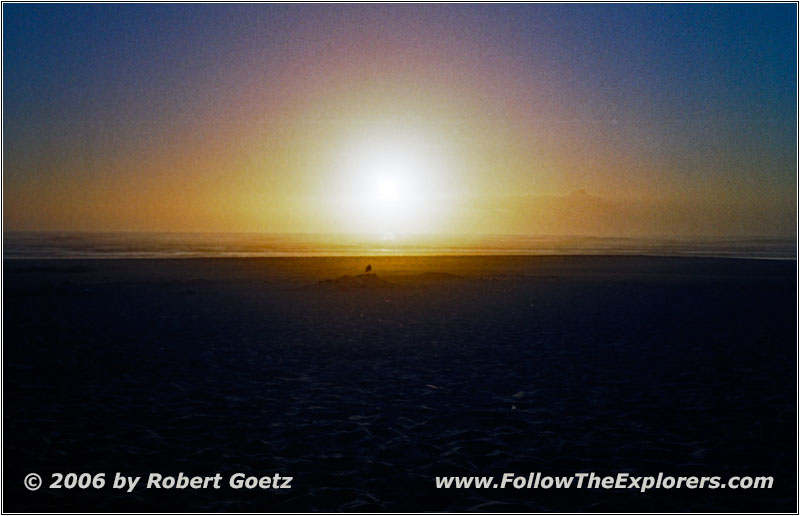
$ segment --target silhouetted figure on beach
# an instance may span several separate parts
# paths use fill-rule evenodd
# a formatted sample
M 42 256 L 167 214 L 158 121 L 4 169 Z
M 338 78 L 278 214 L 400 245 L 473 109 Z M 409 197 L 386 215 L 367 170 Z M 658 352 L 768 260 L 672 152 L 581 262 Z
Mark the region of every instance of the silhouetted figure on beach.
M 372 271 L 372 269 L 371 264 L 368 264 L 365 269 L 366 273 L 368 273 Z

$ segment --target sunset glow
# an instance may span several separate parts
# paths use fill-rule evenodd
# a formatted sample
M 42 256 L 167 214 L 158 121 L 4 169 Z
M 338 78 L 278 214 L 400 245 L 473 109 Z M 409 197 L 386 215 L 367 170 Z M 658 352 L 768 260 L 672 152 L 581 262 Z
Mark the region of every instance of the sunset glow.
M 638 512 L 789 513 L 797 509 L 796 419 L 798 166 L 797 2 L 774 2 L 40 2 L 2 2 L 3 338 L 3 509 L 10 514 L 106 513 L 421 514 Z
M 442 216 L 446 203 L 444 179 L 453 172 L 447 169 L 445 158 L 426 141 L 418 137 L 394 131 L 380 134 L 367 135 L 343 149 L 343 158 L 340 168 L 333 173 L 341 182 L 341 205 L 331 208 L 331 216 L 343 215 L 342 232 L 382 234 L 389 233 L 431 233 L 434 228 L 442 230 L 443 221 L 436 218 Z
M 748 5 L 197 5 L 5 4 L 4 8 L 5 78 L 4 212 L 6 229 L 177 231 L 245 231 L 271 233 L 556 234 L 629 236 L 793 234 L 795 214 L 795 5 Z

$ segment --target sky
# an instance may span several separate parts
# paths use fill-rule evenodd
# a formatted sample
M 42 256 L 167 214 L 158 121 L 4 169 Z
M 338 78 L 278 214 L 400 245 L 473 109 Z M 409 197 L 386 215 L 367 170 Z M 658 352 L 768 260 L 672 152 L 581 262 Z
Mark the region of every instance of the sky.
M 112 231 L 214 231 L 401 234 L 491 234 L 636 236 L 794 236 L 796 223 L 797 171 L 797 6 L 793 4 L 460 4 L 327 5 L 313 4 L 5 4 L 3 10 L 3 225 L 5 230 Z

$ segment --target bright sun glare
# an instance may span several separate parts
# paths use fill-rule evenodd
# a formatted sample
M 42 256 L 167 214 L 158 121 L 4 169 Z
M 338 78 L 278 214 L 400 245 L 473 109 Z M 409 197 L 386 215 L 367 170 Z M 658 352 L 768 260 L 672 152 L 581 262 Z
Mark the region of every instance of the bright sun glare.
M 408 205 L 413 199 L 413 192 L 404 191 L 403 185 L 420 174 L 421 164 L 413 160 L 414 153 L 413 149 L 404 149 L 398 144 L 391 145 L 390 142 L 384 142 L 374 147 L 362 149 L 356 161 L 356 172 L 363 186 L 359 195 L 374 204 L 376 209 L 393 210 L 409 209 Z
M 378 180 L 376 191 L 377 197 L 381 202 L 388 204 L 392 204 L 398 201 L 400 197 L 400 189 L 396 179 L 393 177 L 383 177 Z
M 343 217 L 343 226 L 346 232 L 369 233 L 378 235 L 422 233 L 438 231 L 437 213 L 441 212 L 443 177 L 445 173 L 444 158 L 431 140 L 411 131 L 378 132 L 355 137 L 342 148 L 342 158 L 339 178 L 343 179 L 338 215 Z

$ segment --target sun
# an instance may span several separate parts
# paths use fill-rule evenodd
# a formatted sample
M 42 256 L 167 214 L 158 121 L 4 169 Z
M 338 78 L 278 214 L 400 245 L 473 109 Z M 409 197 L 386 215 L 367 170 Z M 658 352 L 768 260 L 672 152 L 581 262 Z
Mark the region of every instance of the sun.
M 357 150 L 353 160 L 354 164 L 354 172 L 364 188 L 357 194 L 364 197 L 371 197 L 374 201 L 387 205 L 391 204 L 396 206 L 413 197 L 413 193 L 406 188 L 424 173 L 425 164 L 413 147 L 398 141 L 381 141 Z
M 393 204 L 398 202 L 401 197 L 401 190 L 396 178 L 390 176 L 388 177 L 382 177 L 377 181 L 375 194 L 377 199 L 384 204 Z
M 352 161 L 353 171 L 357 184 L 352 193 L 356 205 L 355 209 L 380 232 L 397 232 L 409 227 L 415 217 L 415 208 L 426 192 L 421 180 L 425 176 L 427 166 L 421 153 L 407 142 L 389 138 L 380 140 L 367 142 L 355 151 Z
M 443 198 L 442 178 L 446 173 L 445 161 L 433 141 L 421 132 L 415 131 L 385 130 L 354 135 L 347 145 L 342 146 L 340 163 L 336 177 L 338 181 L 339 201 L 335 210 L 342 223 L 342 232 L 367 233 L 378 235 L 392 234 L 396 235 L 426 233 L 439 230 L 437 214 L 442 212 Z

